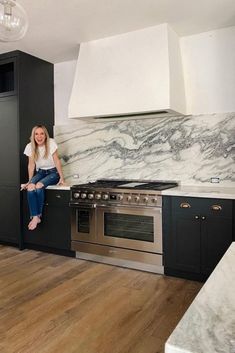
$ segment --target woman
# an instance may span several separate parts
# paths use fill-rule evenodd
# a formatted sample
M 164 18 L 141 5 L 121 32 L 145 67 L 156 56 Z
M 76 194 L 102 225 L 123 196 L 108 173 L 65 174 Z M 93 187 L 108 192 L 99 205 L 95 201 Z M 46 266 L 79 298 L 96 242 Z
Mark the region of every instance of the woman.
M 29 181 L 25 184 L 21 184 L 21 189 L 27 189 L 27 195 L 31 219 L 28 225 L 28 230 L 34 230 L 41 221 L 42 212 L 44 201 L 45 193 L 44 189 L 49 185 L 64 184 L 64 180 L 61 165 L 57 151 L 57 145 L 54 139 L 50 138 L 46 127 L 42 125 L 37 125 L 32 130 L 30 140 L 31 142 L 25 147 L 24 153 L 28 158 L 28 171 Z M 36 173 L 34 176 L 35 166 L 36 168 Z

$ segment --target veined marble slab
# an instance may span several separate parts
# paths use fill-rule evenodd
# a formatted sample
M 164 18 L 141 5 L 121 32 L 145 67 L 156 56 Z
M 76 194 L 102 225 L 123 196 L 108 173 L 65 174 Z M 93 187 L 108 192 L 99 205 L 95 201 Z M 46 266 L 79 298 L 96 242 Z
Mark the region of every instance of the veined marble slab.
M 235 243 L 232 244 L 227 251 L 185 314 L 165 344 L 165 353 L 235 353 Z
M 190 185 L 185 186 L 181 185 L 183 186 L 180 186 L 162 191 L 162 195 L 173 196 L 181 196 L 196 197 L 209 198 L 230 199 L 234 199 L 235 201 L 235 187 L 219 187 L 213 186 L 215 187 L 199 186 L 188 186 Z
M 220 177 L 221 185 L 229 187 L 235 182 L 235 112 L 226 114 L 218 114 L 191 116 L 170 117 L 138 120 L 103 122 L 93 122 L 79 121 L 75 124 L 54 127 L 55 136 L 66 182 L 76 184 L 103 178 L 155 180 L 180 180 L 185 184 L 209 184 L 212 177 Z

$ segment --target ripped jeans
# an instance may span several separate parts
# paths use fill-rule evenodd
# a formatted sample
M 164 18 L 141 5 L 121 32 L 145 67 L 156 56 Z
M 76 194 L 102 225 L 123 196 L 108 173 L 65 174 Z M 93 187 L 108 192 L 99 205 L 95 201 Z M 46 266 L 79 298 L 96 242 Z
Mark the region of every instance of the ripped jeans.
M 30 214 L 31 217 L 36 216 L 41 216 L 43 208 L 45 196 L 45 188 L 50 185 L 56 185 L 59 181 L 60 177 L 58 172 L 56 168 L 51 168 L 53 169 L 39 169 L 37 172 L 30 181 L 30 183 L 37 184 L 37 182 L 39 182 L 43 184 L 43 188 L 38 188 L 32 191 L 27 191 L 27 196 Z

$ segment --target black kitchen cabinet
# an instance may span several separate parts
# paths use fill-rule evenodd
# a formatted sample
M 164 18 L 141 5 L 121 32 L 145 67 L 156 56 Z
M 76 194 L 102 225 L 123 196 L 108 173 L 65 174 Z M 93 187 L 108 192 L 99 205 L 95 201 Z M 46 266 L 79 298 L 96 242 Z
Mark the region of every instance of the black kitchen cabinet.
M 0 182 L 0 186 L 16 186 L 19 180 L 19 169 L 17 168 L 19 156 L 18 145 L 18 132 L 17 109 L 17 96 L 11 96 L 9 97 L 0 98 L 0 129 L 1 133 L 0 146 L 0 157 L 1 165 Z
M 15 59 L 11 57 L 9 58 L 6 56 L 5 60 L 3 55 L 0 58 L 1 62 L 0 63 L 0 95 L 1 97 L 15 94 L 16 86 L 16 61 Z
M 20 225 L 20 216 L 19 209 L 18 205 L 20 204 L 20 198 L 18 188 L 6 186 L 2 187 L 0 185 L 0 211 L 1 209 L 0 216 L 0 242 L 4 241 L 8 243 L 16 243 L 17 241 L 16 235 L 19 233 Z
M 0 55 L 0 129 L 1 133 L 0 146 L 0 161 L 1 165 L 0 182 L 0 213 L 1 217 L 0 242 L 15 245 L 21 247 L 22 235 L 22 199 L 20 193 L 20 184 L 27 181 L 28 177 L 27 172 L 27 159 L 23 154 L 24 149 L 29 140 L 30 133 L 33 126 L 38 124 L 42 124 L 46 125 L 51 136 L 53 132 L 54 118 L 54 98 L 53 75 L 53 64 L 19 51 L 14 51 Z
M 70 213 L 69 202 L 70 194 L 69 190 L 59 190 L 47 189 L 45 192 L 45 200 L 42 218 L 42 221 L 35 230 L 32 231 L 28 230 L 29 214 L 27 202 L 27 191 L 23 192 L 24 214 L 25 214 L 23 228 L 24 241 L 23 245 L 27 248 L 31 248 L 39 250 L 57 253 L 70 256 L 75 256 L 74 252 L 70 251 L 71 245 L 71 238 Z
M 209 276 L 233 240 L 233 201 L 229 200 L 181 197 L 163 197 L 163 234 L 164 256 L 164 262 L 165 274 L 191 279 L 204 280 Z

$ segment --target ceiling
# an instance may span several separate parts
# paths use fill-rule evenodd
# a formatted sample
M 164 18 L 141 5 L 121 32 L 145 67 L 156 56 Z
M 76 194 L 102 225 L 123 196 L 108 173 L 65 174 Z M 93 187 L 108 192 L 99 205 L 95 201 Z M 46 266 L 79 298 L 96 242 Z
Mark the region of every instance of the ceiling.
M 29 28 L 25 37 L 21 40 L 17 42 L 6 43 L 0 42 L 0 53 L 15 50 L 21 50 L 54 63 L 59 62 L 76 59 L 78 54 L 79 43 L 126 32 L 167 22 L 177 32 L 179 36 L 185 36 L 211 30 L 235 25 L 235 0 L 115 0 L 16 0 L 23 6 L 27 13 L 29 18 Z

